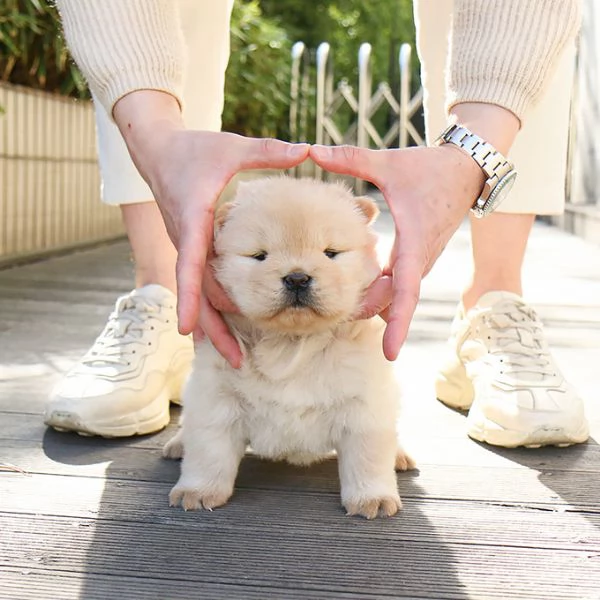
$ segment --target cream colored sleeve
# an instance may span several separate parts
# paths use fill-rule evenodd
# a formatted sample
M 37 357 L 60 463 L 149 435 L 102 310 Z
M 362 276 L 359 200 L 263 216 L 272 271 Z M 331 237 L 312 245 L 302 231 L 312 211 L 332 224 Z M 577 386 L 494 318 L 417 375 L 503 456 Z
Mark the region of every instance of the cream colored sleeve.
M 111 115 L 115 103 L 126 94 L 136 90 L 145 89 L 160 90 L 173 95 L 181 105 L 184 67 L 184 45 L 177 0 L 56 0 L 69 48 L 95 96 Z
M 482 102 L 496 104 L 508 109 L 521 120 L 542 95 L 566 44 L 574 39 L 580 27 L 580 0 L 455 0 L 450 58 L 447 73 L 447 87 L 446 110 L 461 102 Z

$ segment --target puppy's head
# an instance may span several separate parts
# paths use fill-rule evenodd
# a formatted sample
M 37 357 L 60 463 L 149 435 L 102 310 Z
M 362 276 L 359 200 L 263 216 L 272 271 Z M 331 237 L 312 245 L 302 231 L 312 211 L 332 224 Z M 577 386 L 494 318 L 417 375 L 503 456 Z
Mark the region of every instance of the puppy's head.
M 217 278 L 245 316 L 259 328 L 295 334 L 323 331 L 349 318 L 358 308 L 363 292 L 380 272 L 375 250 L 376 237 L 369 226 L 379 211 L 370 199 L 354 197 L 343 185 L 282 177 L 257 180 L 240 184 L 234 201 L 220 208 L 215 217 L 215 270 Z

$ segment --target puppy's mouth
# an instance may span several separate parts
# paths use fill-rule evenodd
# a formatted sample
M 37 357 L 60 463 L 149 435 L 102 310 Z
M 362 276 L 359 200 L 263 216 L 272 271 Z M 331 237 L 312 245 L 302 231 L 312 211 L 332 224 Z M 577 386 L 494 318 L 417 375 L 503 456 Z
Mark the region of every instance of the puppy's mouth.
M 283 297 L 282 310 L 290 308 L 301 310 L 304 309 L 312 310 L 314 312 L 319 313 L 320 306 L 313 293 L 311 290 L 302 290 L 294 291 L 286 290 Z
M 308 309 L 319 313 L 319 304 L 316 298 L 314 290 L 314 281 L 312 276 L 302 271 L 294 271 L 281 278 L 282 286 L 281 310 L 285 310 L 290 308 L 298 310 Z

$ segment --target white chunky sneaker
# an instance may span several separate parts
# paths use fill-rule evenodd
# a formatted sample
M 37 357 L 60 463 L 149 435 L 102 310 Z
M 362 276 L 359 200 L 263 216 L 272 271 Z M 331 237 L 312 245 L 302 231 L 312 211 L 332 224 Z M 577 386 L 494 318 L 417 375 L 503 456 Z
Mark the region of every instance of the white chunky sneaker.
M 177 332 L 176 298 L 172 292 L 162 286 L 154 284 L 137 289 L 118 299 L 104 329 L 86 355 L 72 368 L 54 391 L 46 407 L 44 423 L 60 431 L 75 431 L 83 435 L 98 435 L 106 437 L 122 437 L 152 433 L 165 427 L 169 421 L 169 403 L 179 399 L 182 385 L 189 372 L 193 356 L 193 342 L 189 336 L 182 336 Z
M 504 447 L 555 445 L 562 446 L 585 442 L 590 435 L 582 401 L 573 388 L 563 377 L 550 353 L 541 324 L 534 310 L 516 294 L 495 291 L 484 294 L 475 306 L 466 313 L 460 307 L 452 325 L 448 360 L 439 373 L 436 382 L 436 394 L 438 399 L 448 406 L 469 411 L 467 421 L 468 435 L 476 440 Z

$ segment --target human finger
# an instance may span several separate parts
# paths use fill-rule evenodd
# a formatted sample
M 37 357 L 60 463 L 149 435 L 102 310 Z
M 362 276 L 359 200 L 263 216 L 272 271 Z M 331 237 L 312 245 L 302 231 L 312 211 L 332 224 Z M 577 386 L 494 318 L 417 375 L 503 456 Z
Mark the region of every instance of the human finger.
M 180 241 L 176 266 L 177 294 L 178 301 L 177 306 L 179 329 L 181 334 L 186 335 L 192 332 L 197 324 L 200 307 L 200 298 L 203 274 L 205 269 L 208 249 L 207 240 L 212 238 L 212 217 L 204 223 L 198 223 L 195 219 L 184 223 L 180 233 Z
M 241 142 L 237 145 L 238 159 L 237 169 L 247 169 L 266 168 L 283 169 L 292 167 L 302 162 L 308 157 L 310 146 L 307 144 L 293 144 L 276 139 L 266 138 L 248 138 L 240 137 Z
M 392 278 L 392 301 L 385 315 L 387 324 L 383 342 L 384 353 L 388 360 L 395 360 L 407 336 L 409 327 L 416 309 L 420 294 L 420 289 L 423 272 L 423 263 L 420 253 L 415 252 L 413 243 L 419 244 L 418 240 L 412 240 L 408 237 L 401 236 L 397 243 L 397 251 L 391 268 Z
M 379 186 L 382 154 L 381 151 L 366 149 L 348 145 L 338 146 L 330 146 L 314 145 L 310 147 L 309 156 L 321 167 L 328 171 L 336 173 L 348 175 L 367 180 Z
M 240 368 L 242 361 L 242 353 L 237 341 L 230 331 L 219 312 L 211 305 L 206 296 L 203 293 L 200 298 L 200 309 L 199 326 L 206 336 L 208 337 L 215 348 L 229 363 L 234 368 Z
M 369 287 L 366 292 L 358 312 L 354 316 L 355 319 L 367 319 L 383 312 L 388 307 L 391 302 L 392 296 L 392 278 L 388 276 L 382 276 L 375 280 Z
M 195 345 L 205 339 L 206 335 L 203 330 L 199 325 L 197 325 L 194 330 L 192 336 L 193 334 L 193 339 Z
M 205 269 L 203 280 L 203 289 L 211 305 L 220 312 L 229 313 L 240 313 L 239 309 L 235 303 L 233 302 L 224 289 L 216 279 L 213 271 L 210 266 Z

